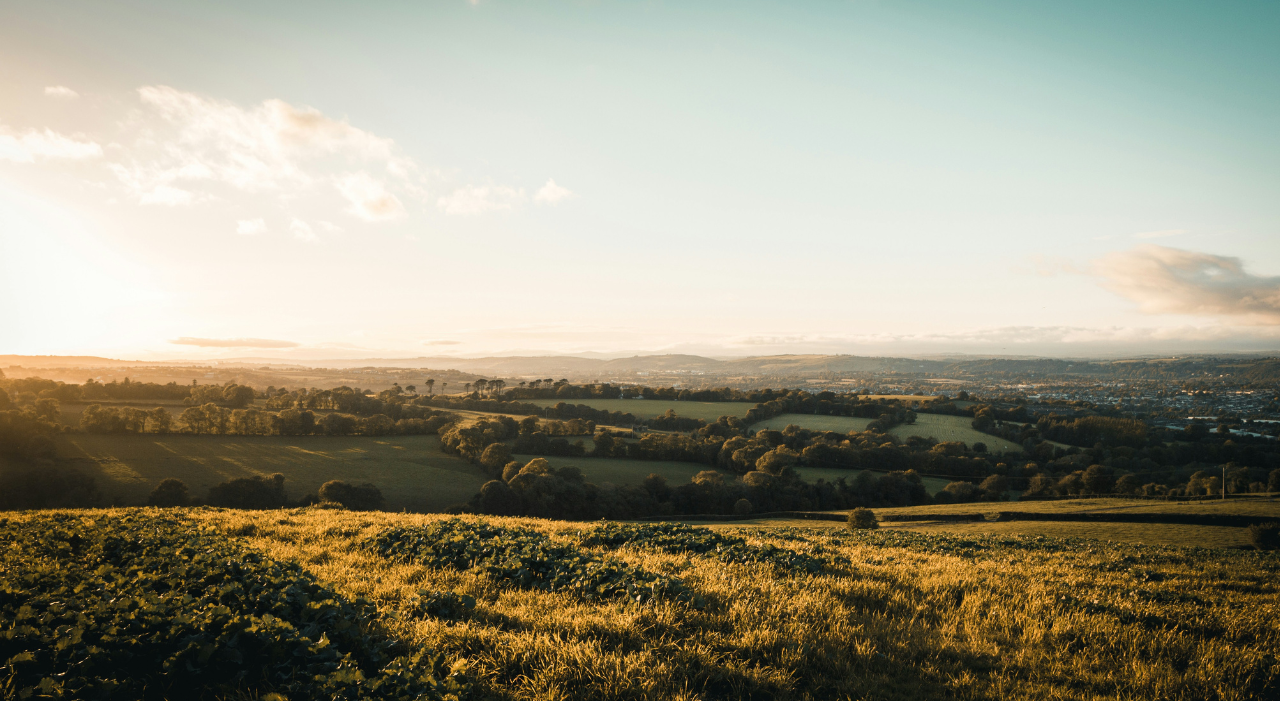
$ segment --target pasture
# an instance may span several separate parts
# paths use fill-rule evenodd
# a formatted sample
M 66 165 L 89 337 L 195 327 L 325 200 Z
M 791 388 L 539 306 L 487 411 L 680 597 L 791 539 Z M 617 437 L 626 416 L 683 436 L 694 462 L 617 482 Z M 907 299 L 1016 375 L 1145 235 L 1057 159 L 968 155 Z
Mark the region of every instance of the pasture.
M 187 511 L 188 517 L 224 533 L 238 533 L 246 545 L 279 560 L 298 562 L 320 582 L 345 596 L 375 601 L 387 634 L 461 662 L 477 697 L 503 699 L 789 699 L 850 698 L 918 700 L 959 698 L 1080 699 L 1272 699 L 1280 681 L 1280 636 L 1273 622 L 1280 559 L 1270 553 L 1185 549 L 1034 536 L 923 533 L 892 529 L 854 534 L 842 528 L 717 528 L 710 531 L 744 539 L 747 552 L 765 552 L 766 545 L 826 563 L 818 574 L 803 574 L 766 562 L 726 562 L 715 552 L 673 552 L 641 539 L 623 546 L 585 546 L 579 534 L 588 524 L 492 518 L 482 520 L 493 527 L 528 529 L 582 558 L 606 558 L 629 571 L 673 577 L 700 600 L 602 598 L 521 585 L 494 569 L 443 566 L 430 560 L 390 559 L 359 545 L 390 527 L 430 526 L 442 517 L 298 509 L 286 512 Z M 463 619 L 413 613 L 424 592 L 455 592 L 475 598 L 475 611 Z
M 553 406 L 561 402 L 572 405 L 583 404 L 597 409 L 628 413 L 632 414 L 638 419 L 647 419 L 664 414 L 669 408 L 681 417 L 701 419 L 708 422 L 714 422 L 721 416 L 733 416 L 744 417 L 756 404 L 748 402 L 704 402 L 634 399 L 589 399 L 571 400 L 549 399 L 520 400 L 542 406 Z
M 901 424 L 888 431 L 902 441 L 911 436 L 930 437 L 942 441 L 961 441 L 970 446 L 977 442 L 985 443 L 990 452 L 1022 452 L 1021 446 L 1001 438 L 974 430 L 971 426 L 972 419 L 968 417 L 920 413 L 913 425 Z M 811 414 L 784 414 L 752 425 L 755 430 L 766 428 L 780 430 L 790 423 L 812 430 L 844 432 L 864 431 L 872 419 Z
M 60 458 L 95 476 L 105 498 L 125 504 L 143 504 L 151 490 L 165 478 L 181 479 L 196 497 L 204 497 L 209 487 L 230 479 L 284 473 L 286 490 L 293 500 L 316 491 L 326 481 L 339 479 L 355 483 L 370 482 L 381 488 L 389 510 L 439 511 L 470 499 L 488 478 L 475 466 L 442 452 L 437 436 L 353 437 L 202 436 L 165 434 L 119 435 L 63 434 L 57 438 Z

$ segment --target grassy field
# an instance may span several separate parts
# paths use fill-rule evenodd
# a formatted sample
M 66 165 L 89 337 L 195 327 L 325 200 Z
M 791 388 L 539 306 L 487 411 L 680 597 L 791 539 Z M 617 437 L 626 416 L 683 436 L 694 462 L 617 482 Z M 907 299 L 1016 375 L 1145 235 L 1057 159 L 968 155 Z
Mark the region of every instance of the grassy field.
M 1021 452 L 1021 446 L 998 437 L 976 431 L 970 426 L 972 419 L 967 417 L 929 414 L 918 414 L 915 424 L 896 426 L 889 432 L 900 439 L 905 439 L 911 436 L 931 437 L 941 441 L 961 441 L 971 446 L 977 442 L 985 442 L 990 452 Z M 812 430 L 833 431 L 844 433 L 851 431 L 863 431 L 873 419 L 803 414 L 784 414 L 752 425 L 753 429 L 767 428 L 780 430 L 790 423 Z
M 1237 548 L 1249 546 L 1247 529 L 1234 527 L 1170 524 L 1103 523 L 1014 521 L 1010 522 L 926 523 L 911 522 L 882 524 L 884 528 L 925 533 L 936 533 L 963 536 L 981 535 L 1004 536 L 1040 536 L 1062 538 L 1081 538 L 1109 542 L 1182 547 Z
M 699 472 L 713 468 L 695 463 L 667 461 L 627 460 L 626 459 L 581 457 L 557 457 L 541 456 L 548 460 L 555 467 L 576 467 L 581 470 L 587 481 L 598 484 L 609 482 L 616 484 L 639 484 L 651 473 L 660 474 L 674 487 L 688 482 Z M 515 459 L 526 462 L 540 456 L 516 455 Z
M 293 499 L 317 490 L 326 480 L 340 479 L 355 483 L 371 482 L 381 488 L 390 510 L 438 511 L 469 499 L 487 479 L 478 468 L 442 452 L 436 436 L 366 437 L 298 437 L 64 434 L 58 438 L 59 455 L 95 475 L 104 496 L 127 504 L 142 503 L 157 483 L 169 477 L 183 480 L 195 496 L 202 497 L 211 486 L 232 478 L 283 473 L 287 492 Z
M 225 532 L 246 533 L 246 544 L 279 559 L 299 562 L 319 580 L 348 597 L 368 597 L 378 604 L 390 635 L 465 662 L 478 697 L 502 699 L 998 699 L 1273 699 L 1279 682 L 1280 631 L 1274 624 L 1280 558 L 1274 554 L 1170 548 L 1037 537 L 954 535 L 886 530 L 856 535 L 838 528 L 733 529 L 753 547 L 768 545 L 811 555 L 831 564 L 823 574 L 801 575 L 766 564 L 730 564 L 708 555 L 668 554 L 633 545 L 615 549 L 578 547 L 573 535 L 587 524 L 488 518 L 495 525 L 535 529 L 588 556 L 609 557 L 626 566 L 678 578 L 701 597 L 701 606 L 669 601 L 586 600 L 571 593 L 520 589 L 480 572 L 392 562 L 357 546 L 388 526 L 430 524 L 440 517 L 305 510 L 285 512 L 192 511 L 190 517 Z M 454 591 L 475 597 L 478 607 L 467 622 L 408 615 L 408 603 L 422 590 Z
M 534 399 L 525 401 L 541 406 L 552 406 L 561 402 L 573 405 L 584 404 L 597 409 L 630 413 L 640 419 L 647 419 L 663 414 L 669 409 L 674 410 L 681 417 L 701 419 L 712 423 L 721 416 L 735 416 L 742 417 L 756 405 L 748 402 L 705 402 L 629 399 L 584 399 L 580 400 Z
M 1041 500 L 1009 502 L 986 502 L 946 505 L 935 505 L 878 509 L 877 513 L 899 515 L 924 515 L 940 513 L 991 513 L 999 511 L 1018 511 L 1042 513 L 1091 513 L 1096 512 L 1139 513 L 1150 512 L 1191 514 L 1259 516 L 1280 518 L 1280 499 L 1250 498 L 1237 498 L 1226 500 L 1188 501 L 1182 502 L 1174 501 L 1114 498 L 1087 499 Z

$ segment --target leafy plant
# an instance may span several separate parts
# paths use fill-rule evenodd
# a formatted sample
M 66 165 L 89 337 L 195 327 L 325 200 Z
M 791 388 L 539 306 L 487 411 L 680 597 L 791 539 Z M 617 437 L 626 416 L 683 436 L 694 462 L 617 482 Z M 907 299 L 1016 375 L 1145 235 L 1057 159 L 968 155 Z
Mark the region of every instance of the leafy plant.
M 697 596 L 677 579 L 657 575 L 612 559 L 604 560 L 583 552 L 573 546 L 554 543 L 547 536 L 532 530 L 497 527 L 483 522 L 450 519 L 423 526 L 389 528 L 366 542 L 368 548 L 388 559 L 413 562 L 429 567 L 444 567 L 460 570 L 478 570 L 493 579 L 524 589 L 570 592 L 587 600 L 624 597 L 639 602 L 661 597 L 697 603 Z
M 693 527 L 682 524 L 630 524 L 609 522 L 581 532 L 578 538 L 582 545 L 616 548 L 625 545 L 633 545 L 672 554 L 688 553 L 713 555 L 724 562 L 743 563 L 765 562 L 789 572 L 820 573 L 826 568 L 823 561 L 810 555 L 770 545 L 753 546 L 741 537 L 724 535 L 706 528 Z
M 278 562 L 213 532 L 195 530 L 191 522 L 137 515 L 100 517 L 95 521 L 57 512 L 18 522 L 0 518 L 0 691 L 6 698 L 48 697 L 146 699 L 179 698 L 199 699 L 280 694 L 293 698 L 444 698 L 462 688 L 442 670 L 441 659 L 424 654 L 400 657 L 394 643 L 369 631 L 376 609 L 361 600 L 350 602 L 315 582 L 295 564 Z

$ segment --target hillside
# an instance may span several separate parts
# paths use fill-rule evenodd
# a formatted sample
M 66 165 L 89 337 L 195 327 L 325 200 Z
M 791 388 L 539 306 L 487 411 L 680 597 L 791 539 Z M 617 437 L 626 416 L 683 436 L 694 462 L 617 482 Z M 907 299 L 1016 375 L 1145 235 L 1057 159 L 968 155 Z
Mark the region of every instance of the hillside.
M 237 629 L 203 624 L 182 677 L 224 692 L 231 678 L 249 695 L 350 697 L 356 679 L 367 679 L 364 697 L 536 699 L 986 699 L 1273 699 L 1280 686 L 1280 635 L 1273 624 L 1280 560 L 1274 553 L 1139 546 L 1039 537 L 952 536 L 836 528 L 720 529 L 348 512 L 314 508 L 244 513 L 218 509 L 10 513 L 0 524 L 0 619 L 23 621 L 17 637 L 0 638 L 0 654 L 12 689 L 85 690 L 116 674 L 126 693 L 150 677 L 161 694 L 160 660 L 183 649 L 168 627 L 208 616 L 245 616 Z M 91 571 L 110 573 L 107 586 L 60 590 Z M 119 657 L 118 629 L 134 640 L 127 664 Z M 322 602 L 323 617 L 310 619 L 305 601 Z M 307 659 L 313 671 L 299 677 L 293 659 Z M 234 569 L 234 583 L 217 590 Z

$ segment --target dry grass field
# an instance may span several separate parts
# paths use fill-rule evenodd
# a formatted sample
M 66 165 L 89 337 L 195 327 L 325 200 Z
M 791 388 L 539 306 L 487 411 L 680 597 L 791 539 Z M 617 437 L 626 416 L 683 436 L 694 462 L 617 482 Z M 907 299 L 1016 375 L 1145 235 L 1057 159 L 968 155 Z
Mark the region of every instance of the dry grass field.
M 493 526 L 536 530 L 584 558 L 608 558 L 625 568 L 677 578 L 698 600 L 587 598 L 580 592 L 530 589 L 474 569 L 431 566 L 383 557 L 361 545 L 386 528 L 435 524 L 444 517 L 379 513 L 355 513 L 311 508 L 262 512 L 197 509 L 179 513 L 277 559 L 298 562 L 322 584 L 349 598 L 366 597 L 376 603 L 388 634 L 442 655 L 465 670 L 475 698 L 560 700 L 567 699 L 1254 699 L 1275 698 L 1279 678 L 1280 632 L 1276 625 L 1280 559 L 1273 553 L 1184 549 L 1028 536 L 948 535 L 890 530 L 854 533 L 838 528 L 716 528 L 746 538 L 749 548 L 779 547 L 826 563 L 820 574 L 804 574 L 767 563 L 725 563 L 714 555 L 668 554 L 638 543 L 614 548 L 580 546 L 575 535 L 590 524 L 487 518 Z M 455 592 L 474 597 L 477 606 L 468 619 L 450 619 L 416 613 L 418 598 L 432 592 Z M 109 512 L 79 512 L 93 518 Z

